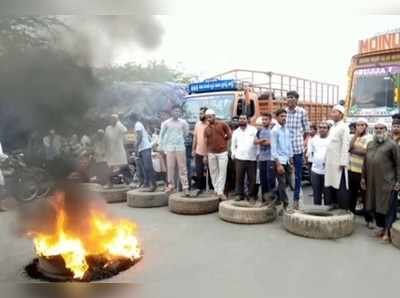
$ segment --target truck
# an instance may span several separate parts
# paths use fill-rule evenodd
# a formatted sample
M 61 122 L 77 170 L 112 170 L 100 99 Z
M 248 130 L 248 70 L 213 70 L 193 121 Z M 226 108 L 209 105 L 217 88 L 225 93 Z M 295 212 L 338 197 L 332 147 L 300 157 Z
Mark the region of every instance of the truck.
M 400 28 L 386 32 L 358 41 L 358 53 L 352 57 L 350 65 L 348 69 L 348 85 L 346 98 L 345 102 L 347 122 L 356 122 L 357 118 L 362 117 L 366 118 L 368 122 L 370 131 L 377 122 L 385 122 L 390 129 L 393 114 L 399 113 L 400 93 Z
M 230 122 L 233 117 L 238 116 L 243 112 L 245 104 L 250 106 L 249 118 L 254 125 L 257 118 L 264 112 L 273 112 L 279 108 L 286 106 L 286 93 L 292 90 L 296 91 L 300 94 L 299 105 L 307 110 L 309 117 L 310 123 L 316 123 L 329 118 L 329 112 L 333 106 L 338 102 L 339 96 L 339 86 L 334 84 L 310 80 L 294 76 L 271 72 L 240 69 L 235 69 L 214 76 L 201 82 L 189 84 L 187 89 L 188 94 L 184 99 L 183 109 L 185 117 L 189 124 L 194 125 L 198 119 L 199 108 L 204 106 L 213 109 L 216 113 L 217 118 L 225 121 Z

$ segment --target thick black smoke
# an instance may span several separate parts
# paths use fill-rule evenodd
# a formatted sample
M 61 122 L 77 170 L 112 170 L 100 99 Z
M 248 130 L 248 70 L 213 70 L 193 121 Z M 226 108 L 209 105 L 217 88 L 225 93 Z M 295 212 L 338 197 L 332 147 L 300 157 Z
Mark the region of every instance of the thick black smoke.
M 0 126 L 2 130 L 2 142 L 8 147 L 14 147 L 22 146 L 27 137 L 35 130 L 44 133 L 53 128 L 62 132 L 69 132 L 80 127 L 85 112 L 95 101 L 96 95 L 101 86 L 93 74 L 91 68 L 87 65 L 79 65 L 69 53 L 55 51 L 50 49 L 32 49 L 22 54 L 18 52 L 6 53 L 0 57 Z
M 89 123 L 85 122 L 84 116 L 88 109 L 96 105 L 96 100 L 105 88 L 93 73 L 93 66 L 109 65 L 112 61 L 116 50 L 133 43 L 146 48 L 153 48 L 159 45 L 163 31 L 161 26 L 154 17 L 140 14 L 127 16 L 90 16 L 46 17 L 5 17 L 0 19 L 0 140 L 6 150 L 19 149 L 24 148 L 33 132 L 38 131 L 40 136 L 44 136 L 52 128 L 64 135 L 87 132 Z

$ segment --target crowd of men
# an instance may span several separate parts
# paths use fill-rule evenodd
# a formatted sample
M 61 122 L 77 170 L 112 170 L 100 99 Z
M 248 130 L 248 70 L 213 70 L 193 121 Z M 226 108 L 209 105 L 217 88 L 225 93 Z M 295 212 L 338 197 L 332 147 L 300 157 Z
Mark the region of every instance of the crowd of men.
M 213 189 L 217 197 L 222 201 L 232 197 L 237 201 L 245 201 L 256 207 L 282 205 L 281 213 L 287 210 L 289 206 L 287 187 L 294 171 L 295 178 L 292 209 L 299 209 L 303 169 L 306 165 L 310 171 L 314 204 L 349 210 L 355 213 L 360 212 L 357 206 L 362 205 L 362 213 L 369 228 L 373 228 L 373 221 L 380 229 L 377 236 L 386 241 L 390 241 L 390 228 L 397 216 L 397 195 L 400 188 L 400 117 L 394 116 L 390 135 L 386 123 L 375 123 L 373 136 L 368 133 L 368 124 L 365 118 L 358 118 L 354 131 L 350 132 L 349 125 L 343 120 L 345 111 L 342 105 L 333 106 L 329 121 L 322 121 L 316 125 L 310 125 L 307 113 L 298 103 L 299 96 L 296 91 L 287 92 L 287 108 L 263 114 L 257 119 L 256 126 L 252 126 L 247 115 L 241 115 L 228 124 L 216 118 L 216 114 L 211 108 L 203 107 L 199 110 L 199 119 L 193 131 L 193 141 L 188 153 L 187 137 L 189 133 L 189 124 L 181 117 L 181 107 L 173 106 L 168 117 L 163 118 L 160 130 L 149 131 L 140 115 L 132 114 L 129 120 L 134 123 L 136 137 L 135 148 L 141 191 L 154 192 L 157 188 L 157 179 L 164 179 L 166 186 L 165 191 L 171 193 L 180 189 L 186 197 L 196 198 L 208 189 Z M 104 131 L 100 129 L 90 138 L 85 135 L 79 140 L 75 134 L 68 143 L 70 150 L 82 158 L 90 151 L 95 162 L 94 175 L 99 182 L 112 187 L 110 180 L 110 168 L 119 168 L 128 164 L 124 140 L 127 130 L 116 115 L 112 115 L 110 123 Z M 43 140 L 47 162 L 55 169 L 57 157 L 62 149 L 61 140 L 52 129 Z M 194 175 L 190 172 L 192 163 L 194 163 Z M 192 186 L 192 176 L 196 180 Z M 1 175 L 0 183 L 4 183 Z M 0 157 L 5 158 L 1 151 Z

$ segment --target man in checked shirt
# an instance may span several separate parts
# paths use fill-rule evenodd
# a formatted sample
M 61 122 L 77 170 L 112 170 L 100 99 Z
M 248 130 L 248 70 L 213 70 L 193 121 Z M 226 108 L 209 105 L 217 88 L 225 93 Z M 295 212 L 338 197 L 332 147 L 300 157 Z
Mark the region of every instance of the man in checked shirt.
M 302 178 L 302 172 L 304 152 L 304 140 L 306 140 L 309 133 L 310 132 L 309 121 L 307 113 L 303 108 L 297 106 L 299 97 L 299 94 L 295 91 L 288 91 L 287 94 L 287 101 L 288 107 L 287 112 L 287 128 L 289 129 L 292 146 L 294 155 L 293 158 L 295 174 L 295 188 L 293 198 L 293 209 L 299 209 L 299 203 L 301 186 Z

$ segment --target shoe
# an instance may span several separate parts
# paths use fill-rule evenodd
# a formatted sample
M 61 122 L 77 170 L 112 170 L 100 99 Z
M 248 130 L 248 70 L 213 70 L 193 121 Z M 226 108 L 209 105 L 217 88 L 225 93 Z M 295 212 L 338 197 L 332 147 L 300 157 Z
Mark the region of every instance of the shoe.
M 373 222 L 368 222 L 367 221 L 366 226 L 368 229 L 373 230 L 374 229 L 374 225 Z
M 295 210 L 299 210 L 299 201 L 294 201 L 293 205 L 293 209 Z
M 164 191 L 168 194 L 170 194 L 174 192 L 175 190 L 173 187 L 169 186 L 167 187 L 166 187 Z
M 184 189 L 183 192 L 183 196 L 186 197 L 190 197 L 190 193 L 188 189 Z
M 223 194 L 222 193 L 219 197 L 220 202 L 221 201 L 225 201 L 229 199 Z
M 262 207 L 264 205 L 264 201 L 260 199 L 256 201 L 254 206 L 258 208 Z
M 388 233 L 385 233 L 381 238 L 380 237 L 381 241 L 383 241 L 383 243 L 391 243 L 391 238 Z
M 238 196 L 233 200 L 236 201 L 243 201 L 244 200 L 244 196 Z
M 250 198 L 249 200 L 249 204 L 251 205 L 255 205 L 256 201 L 254 198 Z
M 328 211 L 336 210 L 339 209 L 337 204 L 333 204 L 329 206 L 331 207 L 328 208 Z
M 286 211 L 288 207 L 289 203 L 288 205 L 288 202 L 283 202 L 283 210 Z
M 191 197 L 198 197 L 200 195 L 201 191 L 202 190 L 197 189 L 191 192 Z
M 155 184 L 149 188 L 149 192 L 155 192 L 157 189 L 157 185 Z

